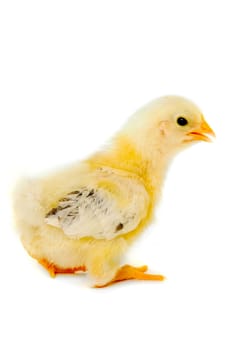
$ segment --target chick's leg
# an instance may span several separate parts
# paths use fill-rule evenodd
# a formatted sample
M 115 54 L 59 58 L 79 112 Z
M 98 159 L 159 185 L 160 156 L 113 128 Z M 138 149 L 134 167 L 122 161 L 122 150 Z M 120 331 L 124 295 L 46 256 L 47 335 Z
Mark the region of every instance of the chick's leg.
M 100 287 L 105 287 L 114 283 L 117 282 L 134 279 L 137 280 L 147 280 L 162 281 L 165 279 L 164 276 L 155 274 L 147 274 L 145 273 L 149 267 L 145 266 L 139 267 L 135 267 L 128 265 L 123 265 L 117 272 L 112 280 L 104 285 Z
M 91 242 L 88 253 L 86 261 L 86 265 L 91 286 L 98 287 L 104 286 L 108 284 L 113 279 L 117 272 L 121 263 L 121 258 L 123 254 L 127 248 L 127 244 L 123 238 L 119 237 L 113 240 L 96 240 Z

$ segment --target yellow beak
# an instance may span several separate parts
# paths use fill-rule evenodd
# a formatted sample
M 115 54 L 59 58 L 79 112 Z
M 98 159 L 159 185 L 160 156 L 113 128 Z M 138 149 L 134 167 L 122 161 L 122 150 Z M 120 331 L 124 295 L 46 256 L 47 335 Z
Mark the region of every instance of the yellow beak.
M 212 129 L 204 119 L 204 117 L 202 121 L 200 128 L 199 128 L 187 134 L 190 136 L 191 136 L 191 140 L 196 141 L 205 141 L 210 142 L 212 141 L 210 137 L 206 136 L 209 135 L 214 137 L 216 136 L 213 130 Z

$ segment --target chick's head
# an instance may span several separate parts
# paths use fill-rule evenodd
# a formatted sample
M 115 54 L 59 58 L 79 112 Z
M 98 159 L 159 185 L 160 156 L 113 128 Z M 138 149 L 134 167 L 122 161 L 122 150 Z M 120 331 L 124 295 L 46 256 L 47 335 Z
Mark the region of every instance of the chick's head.
M 199 108 L 191 101 L 185 98 L 177 96 L 165 96 L 153 101 L 135 113 L 129 125 L 129 129 L 134 135 L 138 132 L 138 142 L 146 147 L 146 143 L 158 148 L 167 153 L 174 152 L 198 141 L 211 141 L 209 135 L 215 136 L 214 132 L 205 120 L 203 115 Z

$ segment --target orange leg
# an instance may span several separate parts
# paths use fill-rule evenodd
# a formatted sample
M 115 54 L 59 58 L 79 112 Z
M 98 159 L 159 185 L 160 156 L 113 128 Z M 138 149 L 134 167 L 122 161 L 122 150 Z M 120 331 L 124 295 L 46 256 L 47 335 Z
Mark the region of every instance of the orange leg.
M 50 263 L 45 259 L 41 259 L 37 261 L 41 264 L 41 265 L 47 269 L 50 274 L 51 277 L 55 277 L 57 273 L 66 274 L 73 274 L 79 271 L 81 271 L 85 272 L 86 270 L 85 266 L 81 266 L 72 268 L 61 268 L 57 266 L 52 263 Z
M 115 276 L 111 281 L 104 285 L 99 287 L 105 287 L 114 283 L 126 280 L 132 280 L 130 279 L 141 280 L 147 280 L 162 281 L 166 278 L 165 277 L 161 275 L 148 274 L 144 273 L 147 271 L 148 267 L 146 266 L 139 267 L 135 267 L 128 265 L 123 265 L 117 272 Z

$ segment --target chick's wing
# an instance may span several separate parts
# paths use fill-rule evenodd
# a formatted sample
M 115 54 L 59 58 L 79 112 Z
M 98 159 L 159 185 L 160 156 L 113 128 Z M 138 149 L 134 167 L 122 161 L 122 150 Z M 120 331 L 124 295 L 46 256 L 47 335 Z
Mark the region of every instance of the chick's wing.
M 83 186 L 67 194 L 64 198 L 60 199 L 57 207 L 51 209 L 47 214 L 45 220 L 47 224 L 57 227 L 62 229 L 65 234 L 73 238 L 92 237 L 98 239 L 112 239 L 119 235 L 125 234 L 135 229 L 141 221 L 147 214 L 149 202 L 149 197 L 145 188 L 141 182 L 136 179 L 130 178 L 126 176 L 120 176 L 115 174 L 111 174 L 99 180 L 94 184 Z

